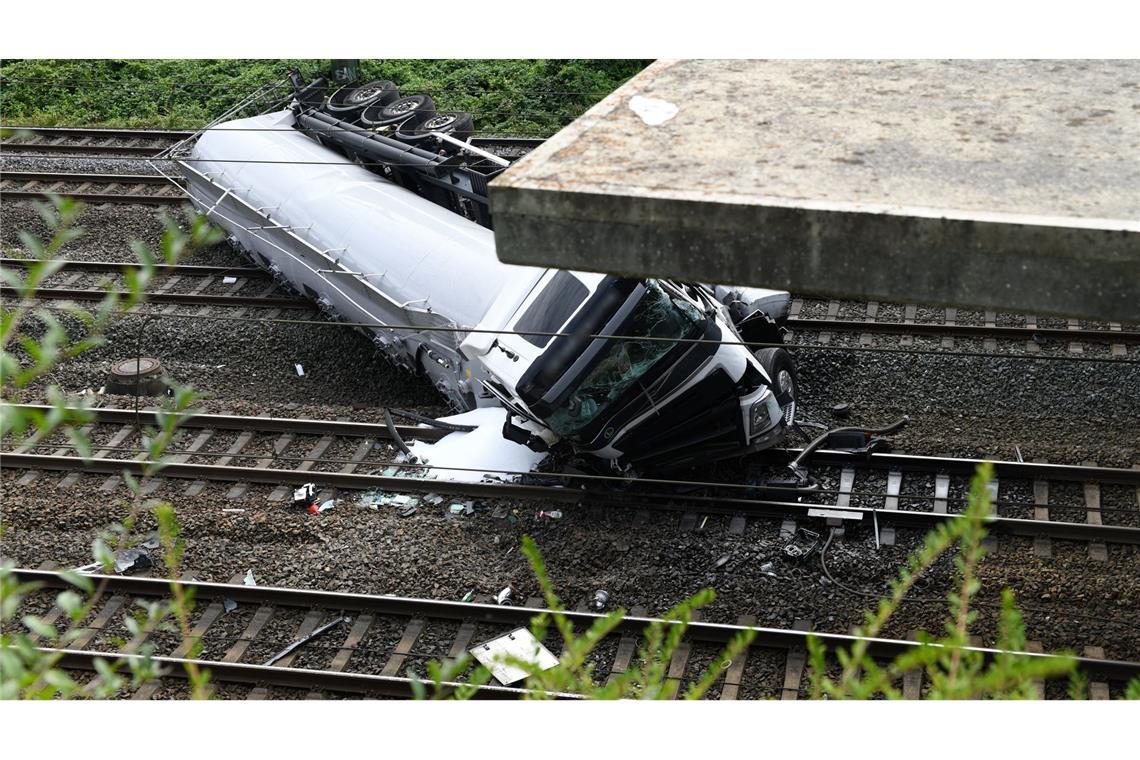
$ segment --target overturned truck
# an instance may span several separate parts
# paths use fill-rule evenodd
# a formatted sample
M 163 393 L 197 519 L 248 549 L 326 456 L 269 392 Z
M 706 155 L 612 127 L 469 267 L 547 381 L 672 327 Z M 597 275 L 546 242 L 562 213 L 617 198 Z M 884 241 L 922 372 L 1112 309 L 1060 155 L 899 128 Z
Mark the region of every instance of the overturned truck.
M 503 436 L 539 451 L 557 444 L 590 461 L 626 472 L 659 471 L 742 454 L 778 444 L 796 414 L 796 383 L 793 362 L 780 344 L 790 296 L 785 292 L 506 265 L 496 258 L 487 186 L 511 161 L 492 151 L 494 140 L 475 138 L 469 114 L 438 111 L 427 96 L 402 96 L 390 81 L 346 86 L 330 94 L 323 79 L 306 85 L 294 75 L 288 107 L 250 117 L 220 120 L 177 147 L 167 156 L 180 164 L 192 202 L 258 264 L 268 269 L 278 280 L 315 301 L 326 314 L 365 330 L 388 360 L 426 375 L 454 408 L 504 407 Z M 768 344 L 755 351 L 744 344 Z

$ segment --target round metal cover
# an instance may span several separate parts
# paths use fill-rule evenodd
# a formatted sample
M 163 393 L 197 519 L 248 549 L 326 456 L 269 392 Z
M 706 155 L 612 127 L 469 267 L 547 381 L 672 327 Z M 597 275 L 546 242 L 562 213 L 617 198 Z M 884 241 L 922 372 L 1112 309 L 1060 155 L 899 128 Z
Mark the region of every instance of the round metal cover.
M 123 377 L 147 376 L 161 372 L 162 367 L 158 359 L 142 357 L 118 361 L 112 366 L 111 371 L 112 375 Z

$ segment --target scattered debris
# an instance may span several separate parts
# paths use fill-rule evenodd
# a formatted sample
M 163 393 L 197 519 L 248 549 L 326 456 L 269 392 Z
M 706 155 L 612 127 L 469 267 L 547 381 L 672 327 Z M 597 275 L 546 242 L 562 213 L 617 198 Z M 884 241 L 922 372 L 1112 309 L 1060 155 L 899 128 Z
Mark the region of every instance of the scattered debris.
M 223 597 L 222 602 L 223 602 L 224 612 L 228 613 L 232 611 L 238 607 L 237 602 L 232 599 L 228 597 Z
M 315 502 L 317 490 L 315 483 L 307 483 L 293 490 L 293 505 L 296 507 L 307 508 Z
M 841 403 L 831 406 L 831 412 L 836 418 L 843 419 L 847 418 L 850 415 L 851 407 L 850 403 Z
M 424 502 L 430 505 L 438 505 L 444 501 L 444 497 L 438 494 L 434 493 L 430 493 L 421 498 Z
M 305 377 L 305 372 L 303 366 L 298 362 L 295 366 L 296 374 L 301 377 Z
M 290 644 L 262 664 L 265 666 L 270 666 L 299 648 L 321 636 L 332 629 L 346 623 L 351 622 L 351 618 L 347 617 L 341 617 L 319 628 L 312 633 Z
M 594 594 L 591 603 L 593 609 L 600 612 L 606 607 L 609 599 L 609 592 L 603 589 L 598 589 Z
M 125 574 L 150 568 L 154 566 L 148 554 L 144 551 L 137 549 L 127 549 L 114 554 L 114 569 L 116 573 Z
M 463 603 L 469 603 L 473 601 L 476 595 L 476 588 L 471 588 L 463 596 L 460 601 Z
M 714 564 L 714 569 L 721 569 L 728 563 L 730 559 L 730 555 L 724 555 L 718 558 Z
M 790 540 L 783 548 L 784 554 L 790 558 L 795 559 L 801 559 L 807 557 L 818 547 L 820 535 L 819 533 L 802 528 L 797 528 Z
M 141 545 L 143 548 L 152 550 L 158 548 L 161 544 L 160 538 L 156 535 L 152 535 L 143 541 Z
M 222 511 L 225 513 L 244 513 L 246 509 L 242 508 L 224 508 Z
M 513 587 L 509 584 L 495 596 L 495 603 L 501 606 L 512 606 Z
M 235 284 L 237 281 L 237 276 L 223 276 L 222 281 L 223 284 Z
M 319 507 L 314 501 L 308 508 L 309 513 L 314 514 L 321 513 L 335 509 L 336 505 L 336 500 L 332 499 L 329 499 L 319 505 Z
M 545 518 L 557 520 L 562 518 L 563 514 L 560 509 L 546 511 L 540 510 L 537 516 L 540 519 Z
M 778 577 L 774 570 L 774 564 L 771 562 L 764 562 L 760 567 L 760 572 L 765 575 L 771 577 Z
M 417 512 L 417 508 L 414 504 L 410 504 L 400 509 L 397 513 L 399 517 L 404 518 L 409 517 L 413 515 Z
M 509 685 L 525 678 L 531 673 L 548 669 L 558 664 L 558 659 L 536 639 L 527 628 L 521 627 L 511 632 L 481 644 L 469 650 L 478 662 L 488 668 L 496 679 L 503 685 Z M 520 661 L 530 664 L 530 668 L 524 668 L 513 663 Z
M 464 515 L 469 516 L 475 514 L 475 507 L 473 501 L 467 501 L 463 502 L 454 502 L 449 505 L 449 513 L 452 515 Z
M 243 585 L 250 586 L 255 586 L 257 585 L 255 581 L 254 576 L 250 568 L 245 575 L 243 581 Z
M 508 508 L 502 505 L 494 507 L 492 514 L 492 518 L 498 520 L 506 519 L 508 516 Z
M 383 491 L 377 490 L 367 491 L 360 495 L 357 502 L 358 506 L 362 508 L 368 508 L 374 510 L 378 510 L 381 505 L 385 503 Z

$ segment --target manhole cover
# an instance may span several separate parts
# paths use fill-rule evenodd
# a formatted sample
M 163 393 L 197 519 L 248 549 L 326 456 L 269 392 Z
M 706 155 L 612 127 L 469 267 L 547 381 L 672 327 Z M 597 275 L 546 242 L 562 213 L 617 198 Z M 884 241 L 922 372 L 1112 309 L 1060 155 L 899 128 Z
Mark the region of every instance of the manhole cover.
M 139 357 L 115 361 L 112 365 L 106 382 L 106 392 L 112 394 L 143 395 L 151 396 L 161 394 L 165 389 L 162 365 L 158 359 L 146 357 Z
M 154 375 L 160 373 L 162 368 L 158 359 L 142 357 L 118 361 L 111 368 L 112 375 L 127 378 Z

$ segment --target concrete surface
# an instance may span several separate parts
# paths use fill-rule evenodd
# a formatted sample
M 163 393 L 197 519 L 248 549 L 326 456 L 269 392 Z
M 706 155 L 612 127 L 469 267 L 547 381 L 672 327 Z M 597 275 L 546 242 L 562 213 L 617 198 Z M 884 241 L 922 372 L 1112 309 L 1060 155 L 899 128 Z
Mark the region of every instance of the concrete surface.
M 785 288 L 803 294 L 977 307 L 1115 320 L 1140 320 L 1140 61 L 699 61 L 658 61 L 504 173 L 490 185 L 498 255 L 504 262 Z

